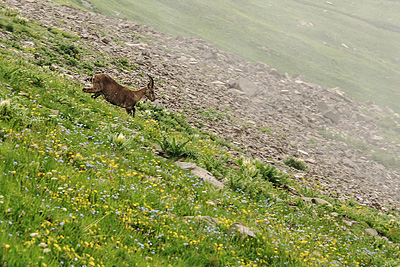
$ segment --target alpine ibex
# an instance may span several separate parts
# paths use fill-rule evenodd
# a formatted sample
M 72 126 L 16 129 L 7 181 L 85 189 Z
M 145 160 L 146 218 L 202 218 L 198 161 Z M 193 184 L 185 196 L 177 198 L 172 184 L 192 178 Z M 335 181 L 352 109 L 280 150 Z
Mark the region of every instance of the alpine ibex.
M 140 89 L 136 91 L 130 90 L 130 89 L 119 84 L 107 74 L 97 74 L 92 77 L 91 82 L 93 83 L 93 87 L 89 88 L 84 88 L 82 92 L 91 93 L 95 93 L 90 97 L 96 98 L 102 94 L 106 100 L 112 104 L 120 107 L 126 109 L 127 113 L 132 115 L 134 118 L 135 114 L 135 106 L 137 102 L 141 100 L 143 96 L 146 96 L 149 100 L 153 101 L 155 100 L 154 87 L 154 83 L 153 79 L 149 74 L 150 81 L 147 86 Z

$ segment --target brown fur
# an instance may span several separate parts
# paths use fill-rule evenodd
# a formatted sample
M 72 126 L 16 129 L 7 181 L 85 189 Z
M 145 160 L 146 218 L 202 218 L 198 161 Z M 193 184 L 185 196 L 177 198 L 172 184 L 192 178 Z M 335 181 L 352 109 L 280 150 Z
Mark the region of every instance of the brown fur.
M 106 74 L 98 74 L 94 75 L 92 79 L 93 87 L 89 88 L 84 88 L 82 92 L 91 93 L 95 93 L 90 97 L 96 98 L 102 94 L 106 100 L 112 104 L 120 107 L 126 109 L 127 113 L 132 115 L 134 118 L 135 114 L 135 106 L 137 102 L 141 100 L 143 96 L 145 96 L 150 99 L 148 100 L 155 101 L 154 88 L 154 82 L 151 76 L 148 75 L 151 81 L 146 86 L 136 91 L 130 90 L 130 89 L 119 84 L 108 75 Z

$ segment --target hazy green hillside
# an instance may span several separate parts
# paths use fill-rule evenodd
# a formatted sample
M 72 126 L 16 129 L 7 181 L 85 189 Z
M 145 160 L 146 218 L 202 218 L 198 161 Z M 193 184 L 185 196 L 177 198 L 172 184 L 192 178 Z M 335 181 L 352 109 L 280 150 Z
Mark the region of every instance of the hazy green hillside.
M 397 211 L 382 212 L 359 204 L 352 199 L 340 200 L 323 194 L 325 188 L 306 177 L 301 182 L 271 166 L 251 158 L 236 158 L 226 151 L 226 147 L 236 148 L 228 142 L 188 125 L 183 116 L 149 104 L 141 104 L 134 119 L 117 107 L 83 93 L 81 85 L 65 72 L 86 73 L 94 70 L 94 64 L 105 62 L 118 70 L 118 63 L 101 54 L 96 54 L 98 62 L 90 60 L 94 52 L 85 48 L 78 35 L 31 21 L 0 3 L 0 265 L 6 266 L 269 266 L 398 266 L 400 262 L 400 223 Z M 225 188 L 216 188 L 176 164 L 178 158 L 205 168 L 218 178 L 225 177 Z M 301 170 L 298 160 L 290 159 Z M 156 146 L 161 146 L 162 152 L 156 153 Z M 308 180 L 309 188 L 301 183 Z M 298 171 L 287 168 L 289 173 Z M 239 229 L 238 225 L 250 227 Z
M 95 11 L 114 16 L 122 17 L 150 25 L 172 35 L 197 36 L 213 43 L 218 47 L 241 55 L 252 61 L 263 61 L 282 72 L 305 75 L 309 80 L 332 87 L 340 87 L 351 96 L 363 101 L 372 100 L 383 106 L 387 105 L 400 113 L 400 45 L 400 5 L 398 1 L 326 1 L 299 0 L 295 1 L 285 0 L 217 1 L 206 0 L 200 1 L 114 0 L 88 0 L 94 7 Z M 81 0 L 74 0 L 75 3 L 81 4 Z M 56 0 L 65 3 L 69 0 Z

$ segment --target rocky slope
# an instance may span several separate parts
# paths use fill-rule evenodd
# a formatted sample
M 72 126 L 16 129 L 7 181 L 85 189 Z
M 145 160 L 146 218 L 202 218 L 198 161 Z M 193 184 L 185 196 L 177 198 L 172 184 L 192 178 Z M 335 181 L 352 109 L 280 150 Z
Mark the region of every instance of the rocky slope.
M 159 104 L 173 111 L 180 111 L 188 115 L 187 122 L 230 140 L 250 156 L 257 157 L 283 168 L 281 161 L 289 155 L 304 159 L 309 167 L 308 173 L 297 173 L 290 169 L 294 179 L 304 180 L 307 184 L 322 187 L 330 194 L 342 197 L 352 197 L 364 204 L 381 208 L 400 208 L 400 174 L 373 160 L 370 155 L 366 155 L 348 140 L 355 140 L 374 151 L 382 149 L 386 152 L 396 156 L 400 155 L 400 145 L 393 142 L 386 142 L 378 125 L 379 121 L 395 114 L 390 110 L 380 108 L 372 103 L 362 104 L 350 99 L 337 88 L 329 88 L 310 83 L 300 76 L 294 77 L 279 73 L 262 62 L 250 63 L 234 55 L 221 51 L 204 41 L 197 39 L 188 39 L 180 36 L 172 38 L 145 26 L 123 19 L 118 19 L 80 10 L 70 6 L 63 6 L 47 0 L 5 0 L 6 5 L 19 10 L 27 18 L 39 21 L 45 25 L 73 32 L 81 37 L 79 45 L 115 59 L 127 59 L 138 66 L 137 70 L 130 72 L 110 67 L 96 67 L 95 73 L 106 72 L 125 85 L 136 87 L 145 82 L 139 74 L 149 73 L 157 79 Z M 71 76 L 84 84 L 87 76 L 65 70 L 66 74 Z M 339 135 L 328 141 L 321 135 L 332 135 L 332 133 L 347 133 L 347 136 Z M 84 55 L 92 58 L 96 62 L 96 56 Z

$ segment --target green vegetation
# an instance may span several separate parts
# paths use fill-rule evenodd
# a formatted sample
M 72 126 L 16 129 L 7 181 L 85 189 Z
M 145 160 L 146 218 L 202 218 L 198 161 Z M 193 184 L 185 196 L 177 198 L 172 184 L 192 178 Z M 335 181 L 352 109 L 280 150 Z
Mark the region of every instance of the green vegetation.
M 266 126 L 262 127 L 259 127 L 257 128 L 258 130 L 267 134 L 269 135 L 273 132 Z
M 169 138 L 165 135 L 162 135 L 162 136 L 161 140 L 157 140 L 160 145 L 162 149 L 167 155 L 168 156 L 175 160 L 188 157 L 191 158 L 196 158 L 196 153 L 191 151 L 186 148 L 186 145 L 190 142 L 189 140 L 183 141 L 177 141 L 176 137 Z
M 195 1 L 123 0 L 91 0 L 90 3 L 95 7 L 95 11 L 112 16 L 119 16 L 153 26 L 159 30 L 174 35 L 197 36 L 214 44 L 219 48 L 238 54 L 252 61 L 262 61 L 282 72 L 305 75 L 310 81 L 332 87 L 340 87 L 350 96 L 362 101 L 373 100 L 383 107 L 388 106 L 400 113 L 400 96 L 397 90 L 400 79 L 399 55 L 400 31 L 400 7 L 397 1 L 346 1 L 316 2 L 312 0 L 274 0 L 266 2 L 262 0 L 240 1 L 215 1 L 209 0 Z M 67 0 L 56 0 L 62 3 L 72 3 Z
M 226 166 L 227 161 L 229 160 L 229 156 L 223 156 L 215 157 L 215 155 L 211 154 L 209 155 L 205 154 L 204 153 L 202 162 L 206 170 L 213 173 L 215 177 L 222 178 L 226 175 L 227 175 L 228 169 Z
M 289 157 L 284 160 L 284 164 L 285 164 L 290 167 L 294 168 L 301 171 L 307 171 L 308 167 L 307 166 L 302 160 L 292 157 Z
M 180 114 L 175 114 L 147 103 L 140 105 L 134 119 L 119 108 L 91 98 L 81 91 L 81 85 L 45 65 L 36 64 L 33 55 L 40 52 L 51 63 L 75 71 L 87 72 L 82 66 L 92 51 L 86 51 L 75 41 L 73 45 L 79 52 L 80 61 L 75 65 L 63 60 L 65 54 L 74 59 L 74 49 L 53 50 L 60 44 L 68 44 L 69 38 L 62 34 L 55 35 L 32 20 L 24 24 L 12 19 L 20 15 L 1 6 L 0 23 L 12 25 L 13 33 L 1 27 L 0 68 L 0 262 L 2 266 L 245 266 L 394 266 L 400 265 L 400 221 L 397 212 L 383 212 L 362 206 L 351 200 L 346 202 L 324 196 L 320 184 L 307 189 L 273 167 L 254 159 L 232 157 L 220 143 L 228 143 L 188 125 Z M 192 174 L 179 168 L 168 158 L 161 157 L 154 153 L 153 143 L 163 142 L 165 138 L 169 145 L 194 151 L 199 157 L 184 159 L 196 163 L 225 178 L 227 189 L 218 190 Z M 253 229 L 255 238 L 233 238 L 228 234 L 230 226 L 236 222 L 244 223 Z M 311 204 L 285 190 L 289 185 L 306 196 L 318 196 L 330 202 L 333 206 Z M 369 236 L 364 233 L 364 228 L 374 228 L 387 239 Z M 201 218 L 213 217 L 217 223 L 208 225 Z M 36 44 L 34 48 L 21 44 L 27 40 Z M 352 227 L 344 222 L 349 219 L 357 221 Z M 110 62 L 98 54 L 99 62 Z M 212 157 L 220 160 L 211 165 Z
M 201 108 L 198 108 L 199 112 L 199 115 L 203 117 L 208 120 L 219 121 L 223 120 L 225 116 L 228 120 L 230 120 L 230 116 L 226 114 L 220 112 L 216 110 L 212 109 L 205 110 Z

